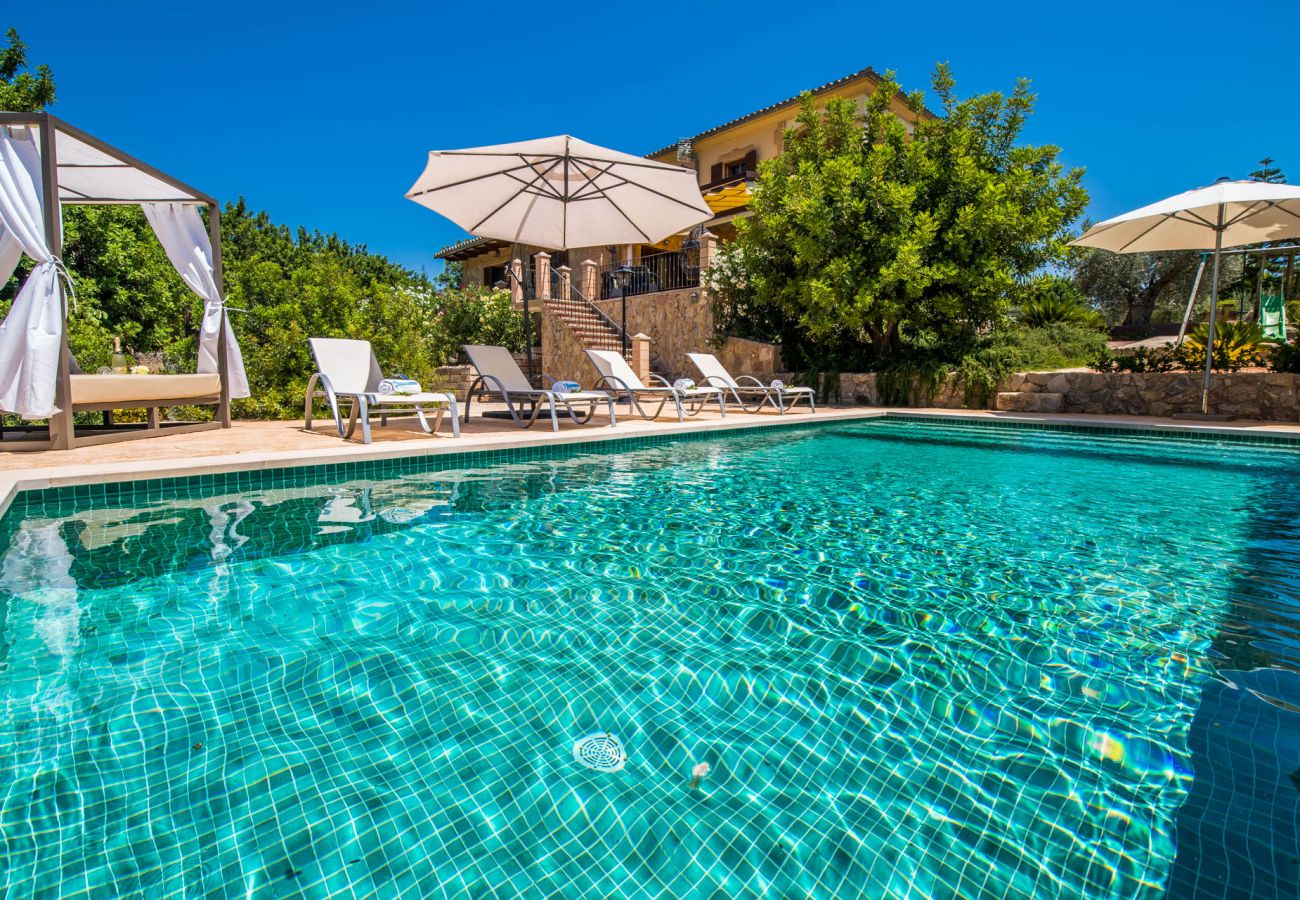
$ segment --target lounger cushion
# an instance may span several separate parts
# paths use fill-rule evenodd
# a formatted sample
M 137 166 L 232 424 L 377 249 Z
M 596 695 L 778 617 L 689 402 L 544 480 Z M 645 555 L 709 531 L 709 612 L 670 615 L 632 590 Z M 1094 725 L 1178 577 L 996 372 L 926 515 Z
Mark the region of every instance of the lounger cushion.
M 147 406 L 156 401 L 214 397 L 221 391 L 220 375 L 213 373 L 203 374 L 151 375 L 126 375 L 122 374 L 94 375 L 84 374 L 71 376 L 73 404 L 121 403 L 123 409 Z
M 370 394 L 371 402 L 383 405 L 393 405 L 410 406 L 418 404 L 445 403 L 454 402 L 454 397 L 450 394 L 430 392 L 422 392 L 418 394 Z
M 554 396 L 561 401 L 582 401 L 595 400 L 604 401 L 609 399 L 609 395 L 605 392 L 589 391 L 577 391 L 575 392 L 553 392 Z
M 732 389 L 741 393 L 774 393 L 777 389 L 770 386 L 749 385 L 741 384 Z M 813 389 L 808 387 L 796 386 L 787 385 L 780 389 L 784 393 L 788 394 L 797 393 L 814 393 Z

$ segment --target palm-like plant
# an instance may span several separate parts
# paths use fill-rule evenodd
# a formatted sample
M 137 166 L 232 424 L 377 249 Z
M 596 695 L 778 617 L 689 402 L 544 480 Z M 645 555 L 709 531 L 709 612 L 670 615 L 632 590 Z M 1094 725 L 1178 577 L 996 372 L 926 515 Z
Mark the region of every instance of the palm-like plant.
M 1047 276 L 1036 280 L 1029 285 L 1027 298 L 1019 307 L 1019 320 L 1028 327 L 1046 327 L 1056 325 L 1068 325 L 1105 330 L 1107 326 L 1104 319 L 1097 311 L 1090 307 L 1069 278 Z
M 1265 347 L 1268 343 L 1259 325 L 1255 322 L 1224 321 L 1216 322 L 1212 369 L 1233 371 L 1244 367 L 1262 364 Z M 1186 337 L 1178 352 L 1182 363 L 1189 369 L 1200 369 L 1204 367 L 1208 329 L 1208 323 L 1202 323 L 1192 330 Z

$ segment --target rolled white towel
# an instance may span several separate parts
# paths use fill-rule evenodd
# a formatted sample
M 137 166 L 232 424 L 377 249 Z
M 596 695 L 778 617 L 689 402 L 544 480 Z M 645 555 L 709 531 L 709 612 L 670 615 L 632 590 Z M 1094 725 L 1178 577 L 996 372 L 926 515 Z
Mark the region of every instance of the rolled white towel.
M 398 377 L 382 379 L 378 386 L 378 392 L 382 394 L 418 394 L 423 391 L 419 381 Z
M 556 393 L 572 393 L 581 391 L 581 386 L 579 382 L 573 381 L 556 381 L 552 386 L 552 391 Z
M 692 390 L 696 387 L 696 383 L 693 379 L 687 378 L 677 378 L 673 384 L 674 388 L 681 391 L 688 391 Z

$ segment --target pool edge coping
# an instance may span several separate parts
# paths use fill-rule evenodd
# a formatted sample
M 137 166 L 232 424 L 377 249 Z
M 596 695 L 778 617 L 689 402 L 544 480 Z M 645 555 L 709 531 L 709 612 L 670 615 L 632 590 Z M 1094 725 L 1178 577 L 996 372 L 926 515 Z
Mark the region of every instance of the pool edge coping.
M 1285 422 L 1231 426 L 1164 420 L 1125 421 L 1120 417 L 1090 417 L 1055 414 L 994 414 L 986 410 L 880 407 L 848 409 L 827 409 L 811 414 L 760 419 L 751 416 L 739 420 L 677 423 L 633 422 L 629 430 L 603 428 L 562 432 L 502 432 L 499 437 L 468 445 L 456 439 L 425 441 L 415 444 L 347 444 L 331 447 L 148 460 L 137 463 L 116 463 L 67 466 L 68 474 L 59 474 L 59 467 L 46 467 L 0 475 L 0 519 L 4 516 L 21 493 L 90 485 L 156 481 L 164 479 L 338 465 L 461 454 L 472 455 L 549 446 L 583 446 L 655 436 L 668 437 L 764 429 L 787 426 L 883 418 L 962 422 L 987 427 L 1030 427 L 1080 431 L 1149 433 L 1226 439 L 1247 443 L 1275 443 L 1300 445 L 1300 430 L 1261 430 Z
M 830 409 L 811 414 L 765 418 L 749 417 L 740 420 L 676 423 L 631 422 L 628 430 L 604 428 L 561 432 L 539 431 L 502 432 L 500 437 L 468 445 L 454 439 L 422 441 L 418 444 L 348 444 L 312 450 L 294 450 L 152 460 L 135 463 L 102 464 L 101 468 L 83 465 L 66 467 L 71 472 L 60 475 L 56 467 L 33 468 L 29 473 L 20 470 L 0 476 L 0 519 L 6 515 L 19 494 L 88 485 L 132 483 L 199 476 L 342 465 L 458 454 L 472 455 L 555 446 L 582 446 L 655 436 L 671 437 L 811 424 L 821 422 L 861 420 L 886 417 L 886 410 L 857 408 L 850 410 Z

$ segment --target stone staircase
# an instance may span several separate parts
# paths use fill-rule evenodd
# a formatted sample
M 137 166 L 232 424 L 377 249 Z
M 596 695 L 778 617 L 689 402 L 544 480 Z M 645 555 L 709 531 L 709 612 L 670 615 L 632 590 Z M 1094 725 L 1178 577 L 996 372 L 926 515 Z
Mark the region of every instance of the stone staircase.
M 617 326 L 603 316 L 586 299 L 551 297 L 544 301 L 549 309 L 569 328 L 581 344 L 587 349 L 623 351 L 623 334 Z M 630 340 L 629 349 L 624 355 L 630 359 Z

